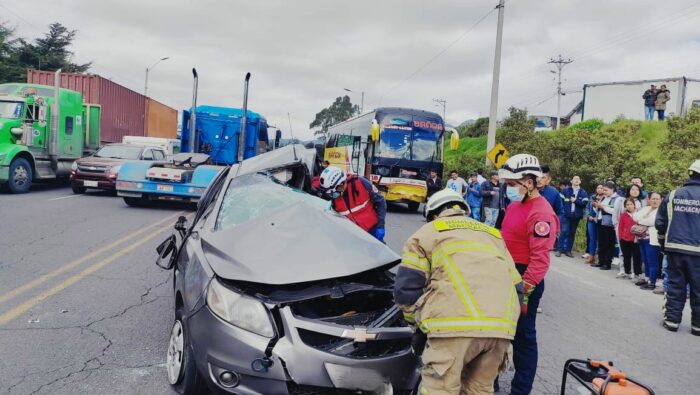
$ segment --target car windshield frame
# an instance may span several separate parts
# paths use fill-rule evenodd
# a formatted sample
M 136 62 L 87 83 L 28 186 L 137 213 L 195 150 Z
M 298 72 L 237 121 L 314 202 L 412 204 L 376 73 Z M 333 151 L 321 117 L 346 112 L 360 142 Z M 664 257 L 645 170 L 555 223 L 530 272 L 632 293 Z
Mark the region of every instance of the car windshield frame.
M 0 100 L 0 118 L 9 119 L 20 119 L 22 116 L 24 106 L 24 102 L 20 101 L 10 100 Z
M 99 149 L 94 155 L 94 157 L 103 158 L 123 159 L 128 160 L 139 160 L 143 147 L 138 146 L 122 145 L 106 145 Z
M 270 213 L 290 207 L 299 202 L 303 202 L 316 207 L 320 210 L 329 210 L 329 202 L 300 190 L 292 188 L 276 180 L 270 174 L 259 172 L 260 173 L 246 174 L 232 178 L 226 187 L 220 200 L 217 214 L 214 220 L 213 232 L 225 231 L 250 222 L 262 217 Z

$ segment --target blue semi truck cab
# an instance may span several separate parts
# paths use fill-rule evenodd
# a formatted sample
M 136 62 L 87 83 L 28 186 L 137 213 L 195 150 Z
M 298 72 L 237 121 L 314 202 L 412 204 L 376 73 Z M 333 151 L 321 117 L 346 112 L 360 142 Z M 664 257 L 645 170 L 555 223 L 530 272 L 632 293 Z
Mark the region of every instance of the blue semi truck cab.
M 124 163 L 121 167 L 116 185 L 117 192 L 129 206 L 139 206 L 153 200 L 171 200 L 189 202 L 197 202 L 211 182 L 224 167 L 238 163 L 243 109 L 201 105 L 195 107 L 194 120 L 192 123 L 193 109 L 183 111 L 181 142 L 180 153 L 172 156 L 166 161 L 134 161 Z M 248 110 L 246 115 L 242 159 L 247 159 L 267 151 L 269 141 L 267 120 L 258 113 Z M 194 123 L 194 133 L 191 131 Z

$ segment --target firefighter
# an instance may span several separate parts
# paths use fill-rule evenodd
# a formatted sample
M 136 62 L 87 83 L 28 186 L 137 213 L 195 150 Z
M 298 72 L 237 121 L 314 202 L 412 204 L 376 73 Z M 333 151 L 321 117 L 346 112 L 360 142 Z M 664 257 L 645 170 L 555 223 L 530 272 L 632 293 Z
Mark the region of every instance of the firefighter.
M 322 171 L 320 178 L 320 189 L 331 198 L 331 206 L 335 211 L 349 219 L 379 240 L 384 242 L 385 232 L 385 220 L 387 209 L 385 200 L 380 192 L 370 181 L 363 177 L 352 175 L 347 176 L 339 167 L 329 166 Z
M 700 337 L 700 160 L 696 160 L 688 169 L 689 178 L 682 187 L 671 192 L 663 201 L 657 213 L 655 224 L 658 234 L 659 242 L 663 247 L 668 259 L 668 266 L 667 270 L 668 286 L 666 292 L 663 326 L 670 331 L 677 331 L 682 318 L 682 314 L 685 304 L 688 285 L 690 290 L 691 324 L 691 333 Z
M 538 358 L 536 330 L 536 321 L 537 309 L 544 290 L 544 279 L 550 264 L 550 251 L 554 246 L 559 227 L 559 221 L 551 206 L 538 190 L 536 181 L 543 176 L 537 157 L 527 154 L 518 154 L 508 159 L 499 171 L 499 178 L 505 182 L 507 197 L 511 202 L 506 211 L 502 226 L 502 235 L 518 271 L 523 278 L 524 298 L 513 344 L 513 357 L 515 372 L 511 386 L 511 395 L 530 394 L 536 373 Z
M 450 189 L 445 189 L 435 193 L 428 201 L 426 209 L 427 223 L 411 236 L 404 245 L 402 260 L 396 275 L 394 298 L 407 321 L 419 328 L 418 335 L 427 335 L 427 344 L 422 356 L 423 364 L 420 394 L 492 394 L 494 378 L 509 365 L 517 318 L 520 314 L 520 299 L 522 292 L 522 282 L 498 230 L 468 217 L 468 208 L 461 194 Z M 413 350 L 420 355 L 420 350 Z

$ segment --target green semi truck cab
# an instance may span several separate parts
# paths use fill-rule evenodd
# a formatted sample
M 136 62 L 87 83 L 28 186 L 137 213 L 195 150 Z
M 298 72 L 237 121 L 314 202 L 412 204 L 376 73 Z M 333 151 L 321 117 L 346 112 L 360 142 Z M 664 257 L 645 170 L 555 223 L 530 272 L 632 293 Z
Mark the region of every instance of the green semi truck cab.
M 59 89 L 51 86 L 22 83 L 0 84 L 0 184 L 12 193 L 23 193 L 28 191 L 33 181 L 41 179 L 54 179 L 68 176 L 72 163 L 77 159 L 98 148 L 100 140 L 99 131 L 100 106 L 84 104 L 81 93 L 66 89 Z

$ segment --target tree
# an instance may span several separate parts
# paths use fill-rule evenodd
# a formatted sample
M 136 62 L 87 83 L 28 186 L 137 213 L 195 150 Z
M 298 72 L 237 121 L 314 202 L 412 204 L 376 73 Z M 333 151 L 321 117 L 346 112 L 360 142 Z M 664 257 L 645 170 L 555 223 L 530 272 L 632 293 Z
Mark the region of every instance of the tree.
M 460 127 L 458 131 L 461 137 L 475 137 L 484 136 L 488 134 L 488 129 L 489 117 L 482 117 L 477 119 L 474 123 Z
M 31 68 L 41 70 L 54 70 L 61 69 L 66 72 L 87 72 L 92 63 L 76 64 L 71 61 L 74 53 L 69 49 L 76 35 L 76 30 L 70 30 L 59 23 L 54 23 L 49 26 L 49 31 L 41 38 L 36 39 L 33 43 L 14 36 L 14 29 L 0 22 L 0 83 L 23 81 L 26 77 L 26 69 Z
M 310 123 L 309 127 L 313 129 L 320 128 L 314 132 L 314 135 L 325 135 L 329 127 L 346 120 L 359 113 L 359 106 L 352 104 L 348 95 L 341 97 L 337 97 L 333 103 L 327 108 L 325 108 L 316 114 L 314 121 Z

